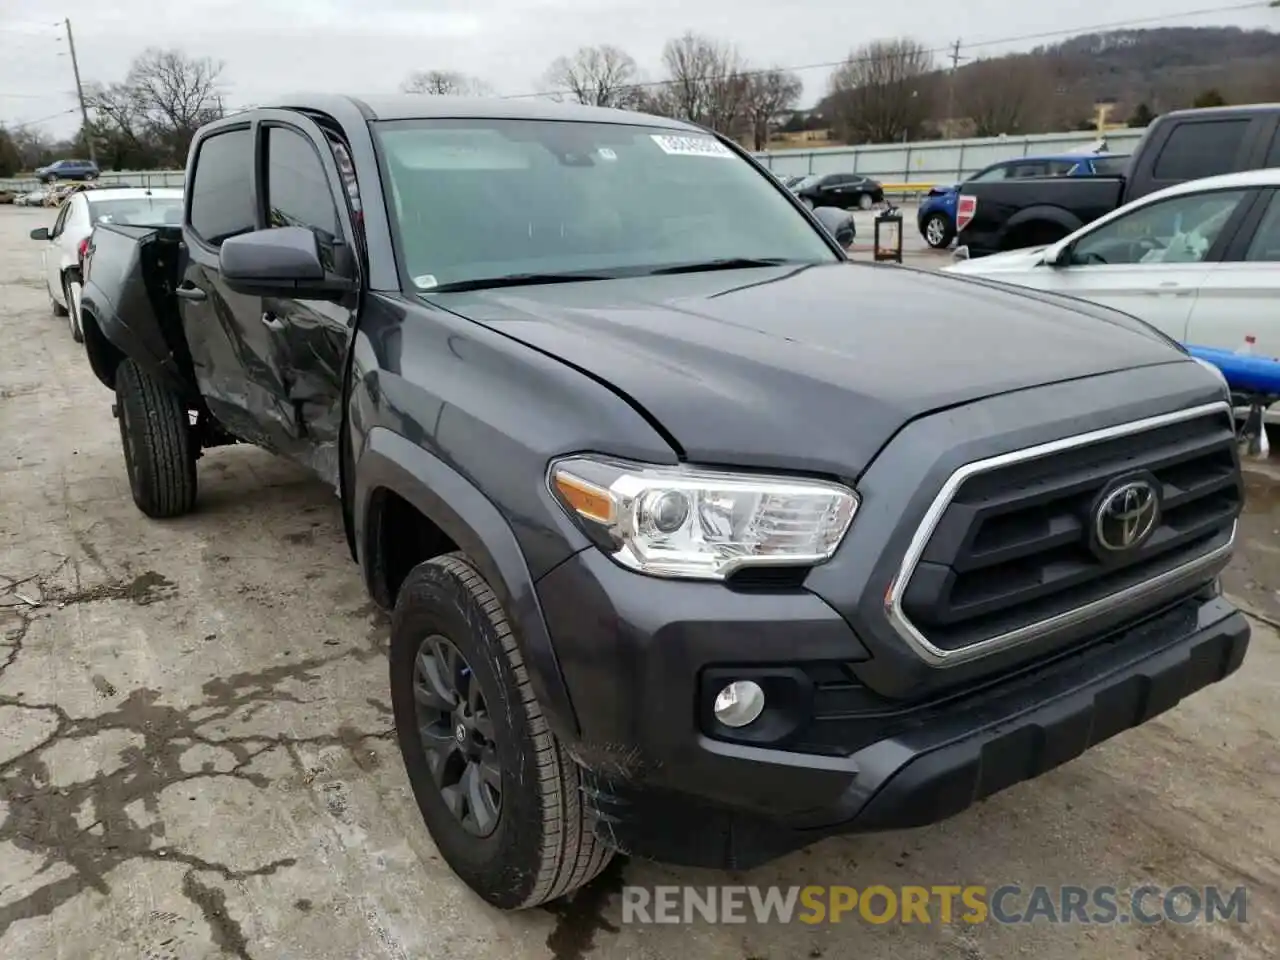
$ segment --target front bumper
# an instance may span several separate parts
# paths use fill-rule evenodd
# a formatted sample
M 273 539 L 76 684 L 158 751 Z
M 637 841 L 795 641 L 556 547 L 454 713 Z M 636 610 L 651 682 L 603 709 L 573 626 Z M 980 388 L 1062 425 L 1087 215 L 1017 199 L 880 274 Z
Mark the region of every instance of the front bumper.
M 819 598 L 802 590 L 739 593 L 720 585 L 655 580 L 621 570 L 593 549 L 580 553 L 543 579 L 538 591 L 583 731 L 571 750 L 588 772 L 588 793 L 601 835 L 622 850 L 674 864 L 746 869 L 834 834 L 914 827 L 942 820 L 1017 782 L 1036 777 L 1117 733 L 1145 722 L 1193 692 L 1226 677 L 1241 665 L 1249 640 L 1249 624 L 1229 603 L 1202 590 L 1112 634 L 959 690 L 830 719 L 849 747 L 842 751 L 733 742 L 705 716 L 706 674 L 724 668 L 771 673 L 868 656 L 846 623 Z

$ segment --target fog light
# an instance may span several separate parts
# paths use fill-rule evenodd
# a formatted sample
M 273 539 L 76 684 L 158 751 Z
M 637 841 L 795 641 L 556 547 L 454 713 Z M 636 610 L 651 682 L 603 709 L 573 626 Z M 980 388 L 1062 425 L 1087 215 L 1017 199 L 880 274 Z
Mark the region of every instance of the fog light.
M 735 681 L 722 689 L 716 697 L 713 710 L 717 720 L 726 726 L 736 728 L 747 726 L 756 720 L 764 710 L 765 698 L 763 689 L 753 681 Z

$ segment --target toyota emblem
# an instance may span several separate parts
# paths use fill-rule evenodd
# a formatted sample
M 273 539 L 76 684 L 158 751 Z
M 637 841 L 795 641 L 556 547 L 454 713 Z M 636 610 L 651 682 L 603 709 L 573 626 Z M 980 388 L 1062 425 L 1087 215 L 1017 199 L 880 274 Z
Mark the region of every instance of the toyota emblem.
M 1157 527 L 1160 516 L 1159 494 L 1153 483 L 1143 478 L 1125 482 L 1106 492 L 1098 504 L 1094 516 L 1094 532 L 1099 548 L 1113 554 L 1135 550 L 1147 540 Z

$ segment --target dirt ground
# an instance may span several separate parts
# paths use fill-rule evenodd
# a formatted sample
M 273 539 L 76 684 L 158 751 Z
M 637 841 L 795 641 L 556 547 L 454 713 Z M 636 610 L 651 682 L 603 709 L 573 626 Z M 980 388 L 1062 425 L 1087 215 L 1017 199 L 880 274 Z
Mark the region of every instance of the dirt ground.
M 384 649 L 386 622 L 370 605 L 346 550 L 334 495 L 293 468 L 253 449 L 215 449 L 201 461 L 199 512 L 173 522 L 149 522 L 130 503 L 110 400 L 62 320 L 52 317 L 31 228 L 52 221 L 51 211 L 0 208 L 0 838 L 0 957 L 108 960 L 435 958 L 442 960 L 565 960 L 698 957 L 702 960 L 985 958 L 1245 958 L 1280 954 L 1280 696 L 1280 642 L 1268 622 L 1280 621 L 1280 471 L 1251 466 L 1249 511 L 1227 587 L 1258 615 L 1250 657 L 1235 677 L 1032 783 L 1017 786 L 948 823 L 912 832 L 833 840 L 743 876 L 619 861 L 595 884 L 567 902 L 510 916 L 488 909 L 456 881 L 438 856 L 413 805 L 390 732 Z M 1246 885 L 1247 924 L 1118 926 L 798 925 L 640 926 L 621 923 L 620 887 L 678 883 L 1083 885 Z

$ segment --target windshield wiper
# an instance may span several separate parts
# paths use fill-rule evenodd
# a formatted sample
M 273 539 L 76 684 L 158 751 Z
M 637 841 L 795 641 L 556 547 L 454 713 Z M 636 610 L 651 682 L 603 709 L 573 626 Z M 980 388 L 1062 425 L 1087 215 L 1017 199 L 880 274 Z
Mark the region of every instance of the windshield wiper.
M 657 268 L 649 271 L 649 275 L 664 275 L 775 266 L 803 262 L 779 258 L 757 258 L 736 257 L 732 258 L 721 258 Z
M 424 295 L 443 292 L 459 292 L 527 285 L 536 285 L 614 279 L 616 275 L 607 273 L 573 272 L 569 273 L 523 273 L 456 281 L 442 284 L 418 291 Z

